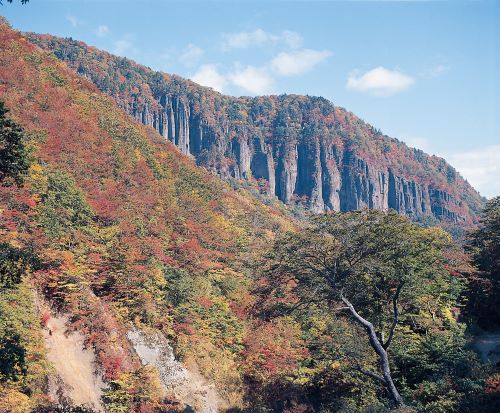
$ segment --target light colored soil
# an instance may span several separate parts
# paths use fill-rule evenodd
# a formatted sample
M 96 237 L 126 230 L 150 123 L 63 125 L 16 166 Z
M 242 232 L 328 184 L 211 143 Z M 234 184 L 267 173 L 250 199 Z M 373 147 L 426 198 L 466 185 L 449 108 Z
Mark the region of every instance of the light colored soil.
M 100 376 L 96 374 L 95 359 L 93 351 L 89 349 L 85 349 L 83 337 L 78 332 L 67 333 L 66 318 L 62 316 L 56 317 L 52 316 L 48 321 L 43 333 L 48 353 L 48 360 L 53 363 L 57 376 L 50 380 L 50 394 L 54 401 L 62 405 L 71 404 L 75 406 L 83 405 L 99 412 L 104 411 L 100 402 L 102 391 L 104 384 Z
M 145 332 L 137 330 L 132 330 L 128 332 L 128 337 L 140 359 L 144 365 L 150 365 L 156 367 L 160 376 L 160 380 L 166 392 L 173 395 L 191 410 L 200 413 L 216 413 L 219 411 L 220 399 L 214 386 L 208 382 L 199 372 L 194 369 L 187 369 L 182 363 L 175 359 L 173 350 L 168 341 L 160 332 L 146 334 Z

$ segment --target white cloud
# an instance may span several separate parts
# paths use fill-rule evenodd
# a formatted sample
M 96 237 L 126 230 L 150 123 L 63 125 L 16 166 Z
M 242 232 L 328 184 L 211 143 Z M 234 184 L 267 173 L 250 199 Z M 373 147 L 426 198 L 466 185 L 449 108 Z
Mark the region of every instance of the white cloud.
M 298 33 L 289 30 L 285 30 L 278 34 L 269 33 L 259 28 L 252 31 L 244 31 L 236 33 L 226 33 L 222 35 L 223 39 L 222 47 L 224 50 L 241 49 L 260 46 L 271 43 L 272 44 L 283 43 L 290 48 L 298 48 L 302 43 L 302 36 Z
M 227 76 L 231 83 L 253 94 L 259 95 L 262 94 L 270 94 L 273 86 L 273 79 L 265 68 L 259 68 L 252 66 L 243 67 L 236 63 L 235 69 Z
M 445 159 L 459 171 L 468 181 L 475 188 L 483 195 L 489 198 L 495 196 L 500 195 L 500 145 L 493 145 L 466 152 L 452 153 L 445 156 Z
M 213 88 L 213 89 L 222 93 L 227 83 L 226 79 L 223 75 L 219 73 L 216 66 L 212 64 L 206 64 L 201 66 L 195 74 L 191 76 L 191 80 L 201 85 Z
M 404 91 L 411 87 L 415 82 L 414 78 L 403 73 L 397 70 L 390 70 L 380 66 L 360 75 L 356 72 L 352 72 L 349 76 L 346 85 L 347 89 L 360 92 L 365 92 L 377 96 L 387 96 Z
M 67 21 L 69 21 L 72 26 L 75 27 L 76 27 L 81 24 L 81 22 L 78 18 L 73 15 L 68 14 L 68 15 L 65 16 Z
M 281 46 L 292 50 L 281 52 L 270 61 L 260 66 L 246 65 L 234 62 L 232 68 L 218 64 L 208 64 L 200 66 L 190 79 L 202 85 L 211 87 L 218 91 L 242 92 L 254 95 L 260 95 L 273 93 L 276 79 L 280 76 L 293 76 L 307 72 L 331 55 L 329 50 L 296 49 L 302 44 L 302 37 L 297 33 L 290 31 L 284 31 L 277 35 L 270 34 L 260 29 L 254 31 L 226 34 L 224 48 L 245 48 L 270 42 L 281 42 Z M 180 59 L 187 65 L 188 63 L 194 65 L 196 60 L 203 54 L 202 50 L 193 45 L 188 45 Z
M 114 54 L 119 55 L 123 55 L 128 51 L 132 49 L 133 45 L 130 41 L 125 39 L 121 39 L 114 42 Z
M 304 49 L 295 51 L 279 53 L 271 62 L 271 68 L 280 75 L 289 76 L 300 75 L 310 70 L 315 66 L 333 54 L 327 50 L 320 50 Z
M 256 46 L 261 45 L 265 43 L 270 40 L 270 35 L 261 29 L 257 29 L 251 32 L 243 32 L 227 34 L 223 34 L 224 42 L 222 47 L 226 49 L 239 48 L 247 48 L 251 46 Z
M 109 35 L 110 31 L 109 27 L 106 25 L 99 25 L 95 31 L 96 35 L 100 37 L 105 37 Z
M 204 53 L 203 49 L 200 48 L 192 44 L 189 44 L 183 51 L 179 58 L 179 59 L 185 66 L 190 67 L 194 66 L 199 60 L 203 55 Z

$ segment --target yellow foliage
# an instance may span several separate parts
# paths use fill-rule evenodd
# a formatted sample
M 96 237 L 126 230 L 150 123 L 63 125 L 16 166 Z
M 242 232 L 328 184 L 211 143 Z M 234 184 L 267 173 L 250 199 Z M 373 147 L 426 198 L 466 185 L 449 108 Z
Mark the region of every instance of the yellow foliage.
M 28 181 L 31 185 L 34 191 L 38 195 L 35 195 L 37 198 L 39 193 L 44 193 L 47 187 L 48 181 L 48 177 L 44 172 L 42 166 L 37 163 L 33 163 L 30 167 L 28 173 Z
M 141 160 L 142 156 L 141 152 L 137 147 L 134 151 L 134 157 L 136 161 L 137 161 Z
M 330 364 L 330 368 L 335 369 L 339 369 L 341 367 L 341 363 L 339 361 L 335 361 Z
M 159 287 L 164 287 L 166 286 L 166 282 L 162 269 L 159 267 L 157 267 L 152 269 L 151 274 L 152 274 L 155 285 Z
M 0 391 L 0 413 L 29 413 L 33 407 L 29 397 L 26 395 L 16 390 L 8 389 L 4 391 Z

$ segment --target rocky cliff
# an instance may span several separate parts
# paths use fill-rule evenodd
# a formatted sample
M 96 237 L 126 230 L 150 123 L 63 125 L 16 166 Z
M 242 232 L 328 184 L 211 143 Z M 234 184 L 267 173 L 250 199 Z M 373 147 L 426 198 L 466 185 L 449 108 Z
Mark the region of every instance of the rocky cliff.
M 421 221 L 435 218 L 456 223 L 472 223 L 482 203 L 481 197 L 455 170 L 442 159 L 408 147 L 397 140 L 384 135 L 352 114 L 322 98 L 291 95 L 248 98 L 225 96 L 181 78 L 153 71 L 126 59 L 114 56 L 73 40 L 44 35 L 27 34 L 29 40 L 51 52 L 116 100 L 120 107 L 140 122 L 150 126 L 178 147 L 183 154 L 194 157 L 198 163 L 225 177 L 260 180 L 262 188 L 285 203 L 301 202 L 314 212 L 329 211 L 345 211 L 364 208 L 392 209 Z

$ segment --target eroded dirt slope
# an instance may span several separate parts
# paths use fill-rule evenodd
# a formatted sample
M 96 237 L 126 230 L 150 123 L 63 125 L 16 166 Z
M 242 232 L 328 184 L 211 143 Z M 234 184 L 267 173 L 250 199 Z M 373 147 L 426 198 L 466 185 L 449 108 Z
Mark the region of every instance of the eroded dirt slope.
M 100 400 L 104 384 L 100 376 L 96 372 L 95 358 L 92 349 L 85 349 L 83 336 L 77 332 L 67 333 L 66 323 L 67 319 L 63 316 L 56 316 L 52 315 L 48 320 L 43 332 L 48 354 L 47 359 L 54 365 L 56 374 L 50 381 L 50 394 L 55 401 L 62 405 L 84 405 L 98 412 L 104 412 Z

